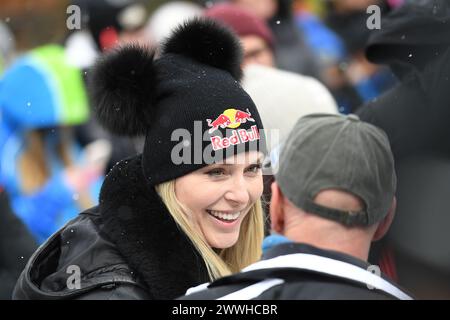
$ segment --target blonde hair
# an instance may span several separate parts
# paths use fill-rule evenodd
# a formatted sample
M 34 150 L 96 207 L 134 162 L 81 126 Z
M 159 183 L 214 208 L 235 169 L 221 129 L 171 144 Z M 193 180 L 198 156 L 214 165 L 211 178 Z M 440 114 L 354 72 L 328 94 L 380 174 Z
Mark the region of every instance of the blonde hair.
M 26 133 L 26 147 L 23 153 L 18 160 L 18 164 L 22 191 L 25 195 L 30 195 L 36 192 L 46 184 L 50 178 L 51 174 L 48 164 L 47 154 L 45 148 L 45 135 L 48 129 L 35 129 Z M 70 152 L 70 144 L 72 143 L 71 128 L 59 127 L 58 130 L 62 137 L 61 141 L 55 146 L 57 154 L 62 162 L 64 167 L 69 167 L 75 165 Z M 94 203 L 88 195 L 82 194 L 77 202 L 80 206 L 82 210 L 92 207 Z
M 177 224 L 190 240 L 202 257 L 208 270 L 209 277 L 214 280 L 239 271 L 245 267 L 259 260 L 262 253 L 261 247 L 264 234 L 264 218 L 261 201 L 259 200 L 251 207 L 249 212 L 242 222 L 241 228 L 237 242 L 230 248 L 215 250 L 209 246 L 203 236 L 194 228 L 189 220 L 184 207 L 177 199 L 175 193 L 175 180 L 156 185 L 156 190 L 159 195 Z
M 43 135 L 41 131 L 34 130 L 27 133 L 26 140 L 27 145 L 25 150 L 19 159 L 19 166 L 22 190 L 26 194 L 32 194 L 42 187 L 47 181 L 50 175 L 50 174 L 45 153 L 45 149 Z

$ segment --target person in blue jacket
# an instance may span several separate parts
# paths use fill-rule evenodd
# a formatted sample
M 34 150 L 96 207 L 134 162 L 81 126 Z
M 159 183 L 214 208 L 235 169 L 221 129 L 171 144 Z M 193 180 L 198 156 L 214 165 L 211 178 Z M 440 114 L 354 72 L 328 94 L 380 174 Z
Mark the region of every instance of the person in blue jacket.
M 8 193 L 13 211 L 25 224 L 40 244 L 81 210 L 96 204 L 102 179 L 98 153 L 104 151 L 88 148 L 88 154 L 74 141 L 71 126 L 88 121 L 89 109 L 81 71 L 67 63 L 64 48 L 56 45 L 47 45 L 33 50 L 19 59 L 6 70 L 0 82 L 0 183 Z

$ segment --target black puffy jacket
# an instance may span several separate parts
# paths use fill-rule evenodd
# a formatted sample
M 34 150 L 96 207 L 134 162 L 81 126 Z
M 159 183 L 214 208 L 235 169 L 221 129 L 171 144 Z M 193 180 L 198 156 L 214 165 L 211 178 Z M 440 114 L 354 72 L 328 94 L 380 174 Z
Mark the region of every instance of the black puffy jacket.
M 123 161 L 116 165 L 106 178 L 101 190 L 99 206 L 83 212 L 44 243 L 32 256 L 17 282 L 13 298 L 18 299 L 172 299 L 184 294 L 187 289 L 208 280 L 206 268 L 203 261 L 184 233 L 180 231 L 155 190 L 146 184 L 141 165 L 141 156 Z

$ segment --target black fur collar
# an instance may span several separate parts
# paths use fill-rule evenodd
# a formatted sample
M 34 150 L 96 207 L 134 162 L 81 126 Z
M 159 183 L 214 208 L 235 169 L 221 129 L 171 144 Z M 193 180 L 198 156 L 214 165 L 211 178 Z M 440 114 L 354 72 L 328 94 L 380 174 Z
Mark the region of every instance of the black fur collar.
M 129 265 L 145 283 L 151 296 L 156 299 L 172 299 L 184 294 L 187 289 L 198 284 L 209 281 L 205 264 L 185 234 L 179 230 L 175 222 L 155 190 L 146 183 L 141 166 L 141 155 L 131 159 L 122 161 L 113 168 L 106 178 L 101 190 L 99 207 L 104 225 L 102 232 L 113 241 Z

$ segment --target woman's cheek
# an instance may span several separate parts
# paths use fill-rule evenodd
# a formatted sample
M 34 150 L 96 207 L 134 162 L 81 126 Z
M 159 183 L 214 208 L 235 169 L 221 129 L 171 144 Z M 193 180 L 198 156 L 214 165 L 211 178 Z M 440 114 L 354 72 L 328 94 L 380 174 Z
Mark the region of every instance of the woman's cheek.
M 250 195 L 251 193 L 252 201 L 255 202 L 262 196 L 264 188 L 262 174 L 261 176 L 257 178 L 252 181 L 251 190 Z
M 196 189 L 195 195 L 196 197 L 200 197 L 204 201 L 210 202 L 214 202 L 219 199 L 224 192 L 222 189 L 220 184 L 207 182 L 208 183 L 203 183 L 198 185 L 201 186 L 201 190 Z

